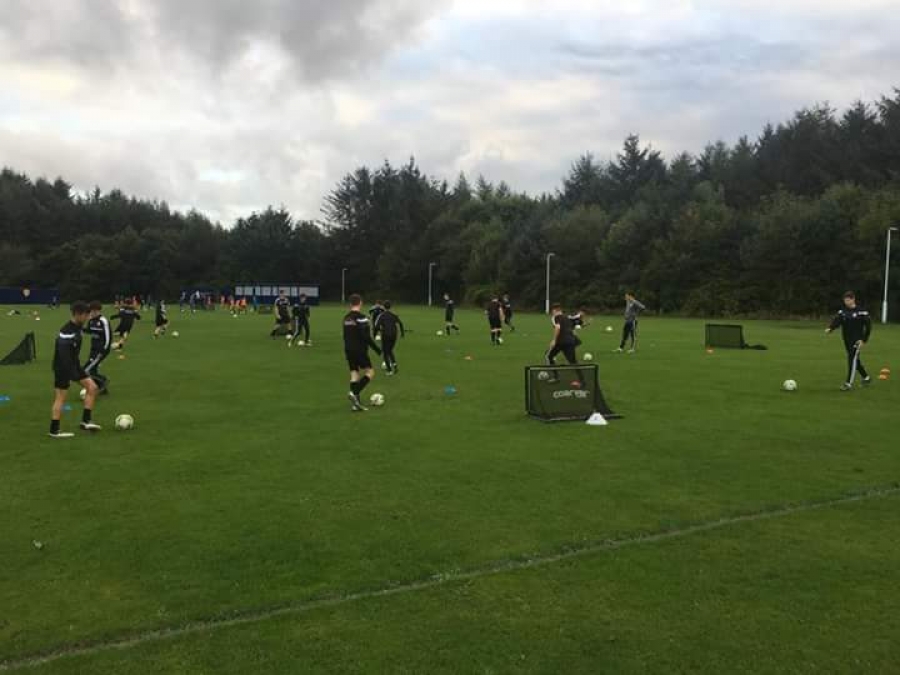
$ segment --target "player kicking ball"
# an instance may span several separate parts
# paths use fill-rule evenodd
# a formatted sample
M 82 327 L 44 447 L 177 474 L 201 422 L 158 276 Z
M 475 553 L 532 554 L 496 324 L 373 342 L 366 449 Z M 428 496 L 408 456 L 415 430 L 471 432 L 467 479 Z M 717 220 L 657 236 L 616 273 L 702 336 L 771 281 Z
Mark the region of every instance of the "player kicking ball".
M 61 416 L 71 382 L 79 382 L 84 388 L 86 393 L 80 429 L 90 432 L 100 431 L 102 427 L 92 422 L 92 412 L 98 391 L 96 384 L 80 365 L 80 355 L 82 340 L 82 332 L 90 317 L 90 307 L 82 302 L 75 302 L 71 309 L 71 320 L 62 327 L 56 339 L 53 364 L 55 395 L 52 411 L 49 437 L 60 439 L 73 438 L 74 434 L 61 432 Z
M 350 370 L 350 392 L 348 396 L 353 412 L 364 412 L 368 410 L 362 405 L 361 398 L 362 393 L 375 376 L 375 372 L 368 352 L 370 348 L 381 356 L 381 350 L 372 337 L 369 318 L 362 312 L 363 298 L 359 295 L 355 294 L 350 297 L 350 310 L 343 320 L 343 331 L 345 354 Z
M 555 303 L 551 309 L 551 316 L 554 331 L 549 350 L 546 355 L 546 361 L 549 366 L 556 366 L 556 356 L 563 354 L 569 365 L 578 365 L 576 351 L 581 342 L 575 334 L 572 319 L 564 314 L 561 305 Z M 558 373 L 554 371 L 550 382 L 558 382 Z M 584 381 L 582 373 L 578 371 L 578 381 L 581 385 Z
M 837 329 L 841 329 L 848 362 L 848 374 L 846 382 L 841 386 L 841 391 L 848 391 L 852 389 L 858 372 L 864 386 L 870 385 L 872 381 L 860 358 L 861 351 L 868 342 L 872 332 L 872 324 L 869 312 L 858 306 L 855 292 L 849 291 L 843 295 L 844 308 L 835 315 L 825 333 L 829 334 Z

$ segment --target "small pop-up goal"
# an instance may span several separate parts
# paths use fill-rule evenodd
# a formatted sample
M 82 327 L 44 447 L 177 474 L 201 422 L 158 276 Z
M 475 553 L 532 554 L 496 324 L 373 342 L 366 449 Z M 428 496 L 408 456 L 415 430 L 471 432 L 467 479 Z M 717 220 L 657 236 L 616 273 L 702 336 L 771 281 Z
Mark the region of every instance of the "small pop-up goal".
M 525 368 L 525 386 L 526 408 L 528 415 L 533 418 L 548 422 L 561 421 L 585 421 L 598 412 L 606 419 L 618 419 L 622 417 L 613 412 L 606 403 L 599 382 L 599 369 L 596 364 L 588 365 L 530 366 Z
M 743 326 L 736 324 L 706 324 L 705 346 L 708 348 L 741 349 L 766 350 L 767 348 L 763 345 L 750 345 L 745 341 L 743 331 Z
M 29 332 L 23 339 L 17 347 L 12 350 L 9 354 L 0 361 L 0 366 L 17 365 L 25 364 L 30 362 L 36 360 L 36 344 L 34 332 Z

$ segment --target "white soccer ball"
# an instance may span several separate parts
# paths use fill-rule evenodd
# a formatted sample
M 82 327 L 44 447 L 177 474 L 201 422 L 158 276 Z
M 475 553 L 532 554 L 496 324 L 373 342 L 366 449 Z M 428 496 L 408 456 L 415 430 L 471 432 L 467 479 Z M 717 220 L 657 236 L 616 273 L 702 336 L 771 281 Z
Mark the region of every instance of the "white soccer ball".
M 375 407 L 382 407 L 385 403 L 385 396 L 379 393 L 374 393 L 370 398 L 370 404 Z
M 172 337 L 174 338 L 178 338 L 180 334 L 179 333 L 178 331 L 173 331 L 172 333 Z
M 296 342 L 297 346 L 302 347 L 306 346 L 306 345 L 305 341 L 301 340 L 300 340 Z
M 791 379 L 787 379 L 782 385 L 782 389 L 787 392 L 794 392 L 798 390 L 798 385 L 796 381 Z
M 543 381 L 548 381 L 550 378 L 550 373 L 546 371 L 540 371 L 538 374 L 538 380 Z
M 444 335 L 444 331 L 437 331 L 436 335 L 440 337 L 442 337 Z
M 612 333 L 614 330 L 612 326 L 607 326 L 605 330 L 606 330 L 607 333 Z
M 585 353 L 583 357 L 584 361 L 589 362 L 593 361 L 594 357 L 591 353 Z
M 498 344 L 503 344 L 504 342 L 503 338 L 502 337 L 498 338 Z
M 387 370 L 387 366 L 386 362 L 382 362 L 381 367 L 383 370 Z
M 134 419 L 131 415 L 127 414 L 121 414 L 116 417 L 115 422 L 115 428 L 120 431 L 126 431 L 131 430 L 134 426 Z
M 382 340 L 382 336 L 381 335 L 377 335 L 376 337 L 375 335 L 375 340 L 379 342 L 383 341 Z
M 79 393 L 79 396 L 81 400 L 85 400 L 85 399 L 87 395 L 87 390 L 84 388 L 82 388 Z
M 581 331 L 583 327 L 581 324 L 578 324 L 574 326 L 574 330 L 577 331 Z

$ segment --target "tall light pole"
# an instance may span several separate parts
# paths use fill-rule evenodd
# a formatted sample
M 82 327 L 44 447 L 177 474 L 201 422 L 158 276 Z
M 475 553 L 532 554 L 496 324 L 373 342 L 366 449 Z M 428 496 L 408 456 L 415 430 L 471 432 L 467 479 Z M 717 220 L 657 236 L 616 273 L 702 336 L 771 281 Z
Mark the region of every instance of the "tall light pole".
M 551 302 L 550 289 L 551 260 L 556 255 L 553 253 L 548 253 L 546 257 L 546 290 L 545 311 L 546 315 L 550 313 Z
M 346 303 L 346 273 L 348 270 L 348 268 L 342 268 L 341 277 L 342 300 L 342 304 Z
M 885 260 L 884 291 L 882 309 L 882 324 L 888 324 L 888 303 L 889 281 L 892 237 L 892 232 L 897 232 L 900 228 L 896 227 L 889 227 L 887 231 L 886 253 Z
M 438 264 L 434 262 L 430 262 L 428 268 L 428 305 L 429 307 L 433 306 L 433 273 L 434 269 Z

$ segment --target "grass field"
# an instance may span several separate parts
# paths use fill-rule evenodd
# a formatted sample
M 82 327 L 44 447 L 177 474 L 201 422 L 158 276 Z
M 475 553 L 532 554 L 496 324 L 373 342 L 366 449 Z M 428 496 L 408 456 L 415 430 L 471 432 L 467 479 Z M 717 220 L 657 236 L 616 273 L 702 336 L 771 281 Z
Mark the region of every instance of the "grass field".
M 0 371 L 0 468 L 0 671 L 47 673 L 301 673 L 309 672 L 534 673 L 728 672 L 891 673 L 900 671 L 900 624 L 894 615 L 900 596 L 900 383 L 887 381 L 848 394 L 837 391 L 845 371 L 839 336 L 823 337 L 819 323 L 744 322 L 749 341 L 768 344 L 769 352 L 703 351 L 703 321 L 644 319 L 640 353 L 614 356 L 620 320 L 602 317 L 582 333 L 586 349 L 596 354 L 607 399 L 626 418 L 601 429 L 578 424 L 544 425 L 523 416 L 522 366 L 539 361 L 550 335 L 545 317 L 521 315 L 502 349 L 491 348 L 481 314 L 460 311 L 461 337 L 439 338 L 442 310 L 400 309 L 412 333 L 399 345 L 400 376 L 378 378 L 366 393 L 384 392 L 388 405 L 359 416 L 348 412 L 338 307 L 327 307 L 313 312 L 314 348 L 291 349 L 267 338 L 271 318 L 218 313 L 172 317 L 181 337 L 153 341 L 147 320 L 129 342 L 126 359 L 106 362 L 112 395 L 101 400 L 94 417 L 109 429 L 65 443 L 46 438 L 52 383 L 48 356 L 64 311 L 42 311 L 42 322 L 0 314 L 0 353 L 12 348 L 27 330 L 38 331 L 39 362 Z M 900 347 L 899 328 L 877 328 L 865 357 L 872 371 L 891 365 Z M 111 431 L 113 417 L 127 411 L 138 421 L 130 434 Z M 79 408 L 75 390 L 63 426 L 75 429 Z M 796 395 L 778 390 L 785 378 L 799 380 Z

